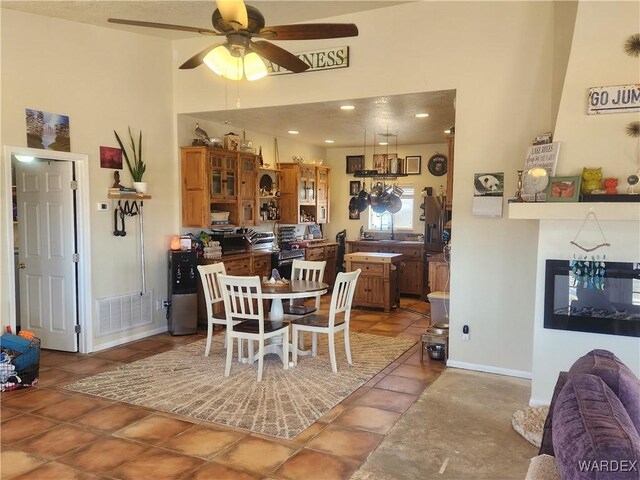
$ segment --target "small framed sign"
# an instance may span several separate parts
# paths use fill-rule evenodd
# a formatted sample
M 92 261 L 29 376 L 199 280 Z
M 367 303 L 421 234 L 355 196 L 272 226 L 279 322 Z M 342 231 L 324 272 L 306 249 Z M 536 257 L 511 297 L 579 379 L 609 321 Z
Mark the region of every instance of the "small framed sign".
M 364 155 L 358 155 L 354 156 L 346 156 L 346 174 L 353 174 L 355 171 L 364 169 L 364 159 L 365 161 Z
M 406 156 L 405 162 L 406 174 L 415 174 L 419 175 L 421 172 L 421 156 Z

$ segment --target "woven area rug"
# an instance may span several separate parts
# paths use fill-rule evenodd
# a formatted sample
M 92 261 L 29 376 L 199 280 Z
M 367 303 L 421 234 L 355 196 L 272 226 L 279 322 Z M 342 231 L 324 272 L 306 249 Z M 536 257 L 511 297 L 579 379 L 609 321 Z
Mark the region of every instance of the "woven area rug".
M 549 406 L 533 407 L 529 406 L 521 410 L 517 410 L 513 415 L 512 420 L 512 428 L 530 443 L 537 447 L 541 446 L 544 424 L 549 411 Z
M 298 366 L 284 370 L 280 358 L 273 354 L 265 356 L 263 382 L 257 383 L 257 364 L 239 364 L 235 355 L 229 378 L 224 376 L 225 357 L 222 335 L 214 336 L 210 357 L 204 357 L 205 339 L 96 375 L 65 386 L 66 389 L 221 424 L 287 439 L 295 437 L 417 342 L 409 338 L 379 336 L 352 332 L 350 336 L 353 366 L 347 365 L 342 334 L 336 335 L 336 350 L 338 373 L 332 373 L 329 361 L 326 335 L 319 335 L 318 357 L 298 356 Z

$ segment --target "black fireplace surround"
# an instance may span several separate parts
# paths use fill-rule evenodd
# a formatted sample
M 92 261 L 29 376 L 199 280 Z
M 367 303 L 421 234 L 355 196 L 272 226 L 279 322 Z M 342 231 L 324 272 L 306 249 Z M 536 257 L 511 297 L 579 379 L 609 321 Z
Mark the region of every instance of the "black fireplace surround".
M 640 337 L 640 263 L 612 262 L 604 262 L 604 269 L 595 277 L 576 275 L 574 266 L 570 260 L 547 260 L 545 276 L 544 328 L 597 333 L 623 336 Z

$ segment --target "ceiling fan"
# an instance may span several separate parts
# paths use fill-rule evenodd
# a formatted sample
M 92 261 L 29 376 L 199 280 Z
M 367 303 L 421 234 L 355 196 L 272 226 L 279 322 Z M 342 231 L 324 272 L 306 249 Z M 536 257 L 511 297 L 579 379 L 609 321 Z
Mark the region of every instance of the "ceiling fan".
M 264 17 L 257 8 L 244 4 L 244 0 L 216 0 L 217 9 L 212 14 L 212 29 L 142 21 L 111 18 L 107 22 L 128 25 L 184 31 L 213 36 L 226 36 L 226 42 L 212 45 L 197 53 L 182 64 L 179 69 L 192 69 L 204 63 L 216 73 L 234 80 L 241 80 L 244 74 L 249 81 L 267 76 L 267 69 L 262 58 L 295 73 L 306 71 L 310 66 L 293 54 L 266 40 L 251 40 L 255 38 L 273 40 L 306 40 L 358 36 L 358 30 L 355 24 L 324 23 L 314 24 L 300 24 L 273 26 L 265 26 Z

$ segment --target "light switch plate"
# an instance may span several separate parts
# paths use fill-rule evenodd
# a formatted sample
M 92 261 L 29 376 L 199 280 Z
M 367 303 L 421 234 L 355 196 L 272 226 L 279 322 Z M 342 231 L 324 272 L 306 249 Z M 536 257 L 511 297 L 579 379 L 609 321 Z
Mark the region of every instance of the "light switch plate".
M 105 202 L 99 202 L 95 205 L 97 205 L 97 210 L 100 211 L 105 211 L 109 210 L 109 204 Z

